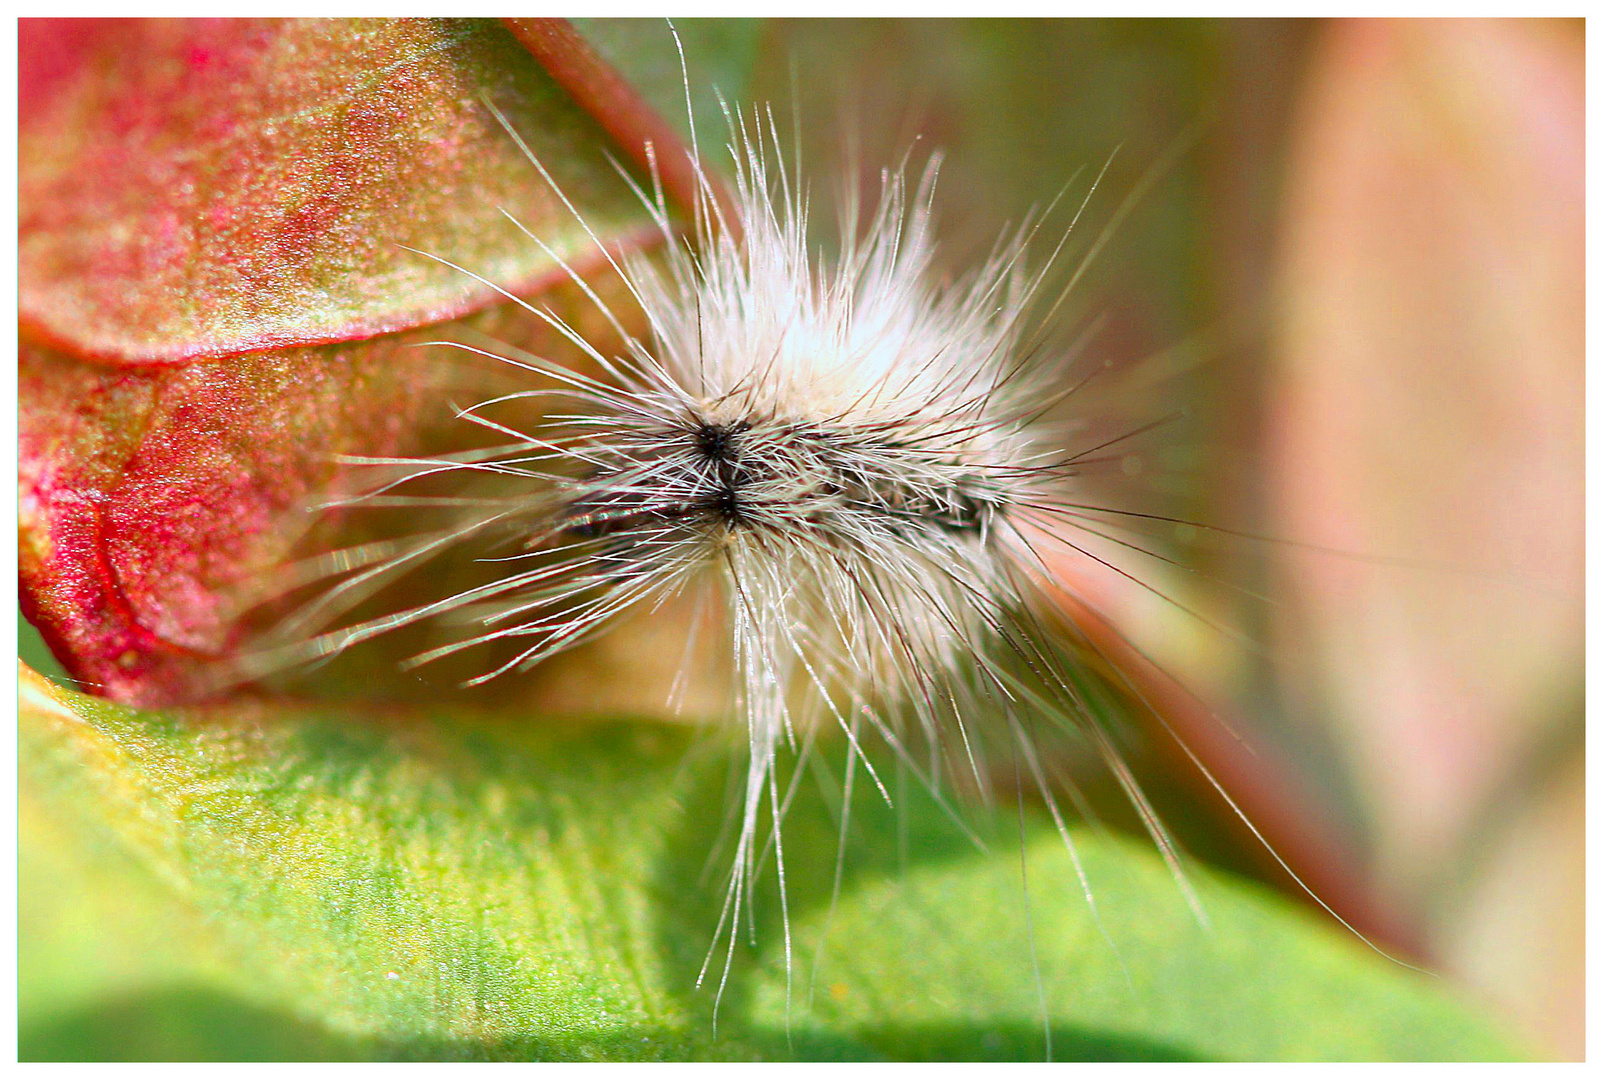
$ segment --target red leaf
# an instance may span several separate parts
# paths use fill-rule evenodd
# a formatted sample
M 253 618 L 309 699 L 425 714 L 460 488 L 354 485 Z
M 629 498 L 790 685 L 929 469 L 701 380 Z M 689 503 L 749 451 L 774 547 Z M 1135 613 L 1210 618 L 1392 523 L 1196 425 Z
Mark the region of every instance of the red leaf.
M 447 258 L 507 287 L 532 287 L 553 264 L 500 210 L 505 208 L 560 253 L 586 250 L 592 244 L 478 98 L 495 100 L 602 235 L 613 236 L 643 221 L 639 207 L 602 152 L 607 137 L 495 23 L 438 21 L 120 21 L 89 26 L 51 20 L 25 23 L 21 44 L 22 107 L 19 120 L 20 304 L 23 324 L 33 335 L 82 355 L 130 363 L 156 363 L 358 338 L 458 316 L 496 300 L 494 292 L 456 271 L 403 249 L 401 244 Z
M 102 695 L 149 705 L 201 695 L 244 632 L 240 616 L 272 590 L 270 576 L 317 520 L 306 504 L 335 480 L 337 453 L 392 454 L 437 449 L 450 416 L 448 387 L 461 388 L 463 365 L 417 343 L 452 336 L 453 327 L 421 328 L 503 299 L 474 278 L 399 246 L 435 253 L 515 292 L 547 292 L 566 276 L 500 208 L 580 268 L 599 262 L 597 248 L 480 98 L 501 108 L 605 243 L 627 244 L 646 235 L 647 217 L 608 157 L 630 157 L 493 21 L 115 21 L 98 23 L 34 20 L 21 29 L 21 602 L 68 670 Z M 555 355 L 560 342 L 530 315 L 504 305 L 472 318 L 474 329 Z M 549 299 L 575 319 L 596 317 L 568 286 Z

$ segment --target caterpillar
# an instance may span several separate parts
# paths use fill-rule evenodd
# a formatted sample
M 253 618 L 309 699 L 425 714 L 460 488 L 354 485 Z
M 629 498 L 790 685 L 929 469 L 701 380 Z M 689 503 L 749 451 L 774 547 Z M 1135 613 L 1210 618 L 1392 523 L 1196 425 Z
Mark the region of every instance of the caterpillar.
M 723 995 L 737 934 L 769 849 L 785 905 L 783 819 L 803 760 L 827 732 L 845 742 L 847 784 L 859 772 L 890 802 L 870 738 L 933 789 L 944 775 L 984 792 L 994 757 L 1005 757 L 1048 808 L 1074 854 L 1040 744 L 1044 730 L 1088 744 L 1107 764 L 1201 919 L 1176 847 L 1089 699 L 1085 665 L 1109 666 L 1107 653 L 1077 622 L 1076 598 L 1061 574 L 1066 561 L 1103 568 L 1179 604 L 1107 555 L 1108 550 L 1167 558 L 1119 529 L 1153 516 L 1098 499 L 1093 473 L 1125 463 L 1128 444 L 1164 420 L 1097 417 L 1080 407 L 1110 368 L 1092 361 L 1066 379 L 1085 342 L 1053 343 L 1057 312 L 1141 193 L 1133 190 L 1089 242 L 1062 288 L 1046 287 L 1106 176 L 1106 164 L 1009 232 L 971 272 L 943 278 L 936 265 L 938 153 L 918 171 L 886 169 L 867 203 L 849 188 L 823 251 L 814 247 L 806 180 L 794 173 L 772 112 L 723 104 L 733 171 L 728 187 L 702 161 L 678 34 L 695 186 L 688 231 L 673 217 L 653 151 L 647 188 L 622 170 L 656 229 L 655 251 L 614 254 L 491 99 L 483 102 L 602 253 L 602 267 L 623 284 L 620 302 L 526 228 L 527 240 L 560 267 L 623 345 L 617 354 L 596 345 L 570 321 L 437 252 L 416 251 L 494 290 L 583 354 L 584 370 L 492 341 L 439 340 L 431 346 L 509 369 L 527 384 L 458 409 L 458 417 L 498 436 L 498 445 L 426 459 L 352 458 L 377 479 L 339 506 L 392 506 L 423 489 L 470 508 L 441 530 L 325 560 L 344 575 L 280 631 L 294 643 L 256 657 L 261 669 L 335 656 L 370 639 L 427 621 L 450 623 L 453 636 L 408 660 L 415 668 L 465 653 L 490 654 L 468 686 L 528 670 L 605 635 L 622 620 L 686 602 L 721 631 L 733 676 L 732 705 L 746 732 L 746 771 L 722 910 L 702 971 Z M 410 607 L 312 633 L 391 580 L 469 546 L 487 553 L 488 579 Z M 536 426 L 496 418 L 498 407 L 538 405 Z M 1039 238 L 1060 204 L 1068 223 L 1048 245 Z

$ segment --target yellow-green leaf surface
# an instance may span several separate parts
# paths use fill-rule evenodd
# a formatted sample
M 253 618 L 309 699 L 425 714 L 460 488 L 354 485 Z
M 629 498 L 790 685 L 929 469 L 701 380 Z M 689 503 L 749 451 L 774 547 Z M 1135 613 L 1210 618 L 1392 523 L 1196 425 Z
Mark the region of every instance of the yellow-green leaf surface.
M 910 783 L 893 813 L 861 784 L 838 902 L 830 906 L 840 796 L 826 780 L 802 782 L 783 834 L 793 942 L 788 1009 L 785 943 L 770 859 L 752 936 L 743 931 L 714 1027 L 714 992 L 694 984 L 718 917 L 728 850 L 719 845 L 738 759 L 716 738 L 645 724 L 572 729 L 447 715 L 311 713 L 265 703 L 162 716 L 72 693 L 24 671 L 21 741 L 20 1052 L 24 1058 L 1039 1058 L 1048 1032 L 1057 1058 L 1487 1058 L 1510 1054 L 1487 1023 L 1436 982 L 1398 967 L 1261 888 L 1196 871 L 1208 927 L 1191 915 L 1157 856 L 1139 843 L 1074 831 L 1102 917 L 1090 915 L 1066 848 L 1047 822 L 1026 818 L 1022 865 L 1014 814 L 978 824 L 982 849 Z M 1020 870 L 1027 867 L 1031 944 Z

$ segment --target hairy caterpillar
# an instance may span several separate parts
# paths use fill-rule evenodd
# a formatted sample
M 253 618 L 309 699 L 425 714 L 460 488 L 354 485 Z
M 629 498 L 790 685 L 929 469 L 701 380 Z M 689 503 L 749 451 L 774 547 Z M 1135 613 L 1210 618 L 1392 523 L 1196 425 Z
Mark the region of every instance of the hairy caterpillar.
M 1030 727 L 1041 715 L 1085 733 L 1119 770 L 1119 755 L 1084 709 L 1057 613 L 1045 545 L 1061 556 L 1072 523 L 1107 532 L 1112 514 L 1079 492 L 1079 473 L 1110 462 L 1141 425 L 1096 436 L 1046 424 L 1072 410 L 1091 378 L 1063 381 L 1035 337 L 1044 267 L 1024 268 L 1030 228 L 1022 228 L 968 279 L 942 284 L 930 270 L 933 170 L 914 187 L 894 173 L 859 227 L 847 217 L 836 255 L 822 261 L 807 248 L 800 182 L 786 173 L 774 123 L 735 113 L 735 207 L 721 208 L 704 173 L 691 240 L 680 240 L 659 191 L 642 200 L 662 231 L 664 261 L 620 260 L 617 269 L 652 325 L 640 339 L 591 292 L 630 348 L 623 357 L 588 348 L 597 377 L 486 346 L 537 386 L 464 410 L 514 442 L 464 459 L 368 463 L 400 471 L 357 502 L 401 497 L 414 481 L 493 485 L 500 504 L 397 553 L 390 548 L 324 597 L 324 613 L 383 579 L 468 541 L 507 541 L 493 581 L 315 638 L 302 655 L 325 655 L 418 620 L 442 616 L 473 627 L 418 659 L 438 659 L 475 645 L 512 646 L 473 681 L 538 662 L 604 631 L 614 617 L 703 591 L 727 608 L 751 760 L 725 913 L 730 945 L 759 860 L 764 811 L 777 823 L 787 799 L 776 757 L 805 746 L 815 728 L 841 729 L 857 766 L 877 780 L 874 764 L 855 747 L 871 728 L 910 764 L 919 739 L 949 750 L 946 769 L 984 787 L 988 750 L 1013 748 L 1045 793 Z M 560 395 L 580 404 L 538 430 L 487 418 L 497 404 Z M 589 342 L 550 313 L 531 307 L 583 350 Z M 1137 787 L 1127 785 L 1161 844 L 1168 844 Z M 775 825 L 774 862 L 783 874 L 783 851 Z

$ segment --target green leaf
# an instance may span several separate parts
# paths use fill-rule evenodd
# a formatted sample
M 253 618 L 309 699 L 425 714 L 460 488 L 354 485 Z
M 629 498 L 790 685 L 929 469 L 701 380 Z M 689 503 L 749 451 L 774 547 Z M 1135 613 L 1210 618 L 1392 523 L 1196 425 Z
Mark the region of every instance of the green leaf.
M 80 696 L 25 672 L 21 748 L 20 1048 L 23 1058 L 1008 1058 L 1041 1056 L 1044 1036 L 1012 814 L 980 822 L 983 851 L 910 783 L 892 813 L 860 783 L 838 903 L 830 909 L 839 789 L 805 778 L 783 831 L 793 950 L 788 1011 L 785 942 L 770 862 L 756 902 L 755 953 L 743 931 L 713 1030 L 720 950 L 702 989 L 694 984 L 717 922 L 728 852 L 718 845 L 737 757 L 715 738 L 647 724 L 572 729 L 441 714 L 298 712 L 268 701 L 159 716 Z M 1030 920 L 1055 1055 L 1061 1058 L 1486 1058 L 1509 1054 L 1485 1020 L 1452 1001 L 1440 983 L 1404 970 L 1261 888 L 1197 870 L 1207 929 L 1189 913 L 1167 871 L 1147 847 L 1076 828 L 1072 834 L 1101 911 L 1101 930 L 1086 906 L 1067 848 L 1034 813 L 1024 822 Z

